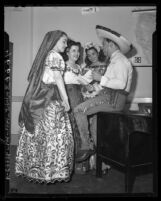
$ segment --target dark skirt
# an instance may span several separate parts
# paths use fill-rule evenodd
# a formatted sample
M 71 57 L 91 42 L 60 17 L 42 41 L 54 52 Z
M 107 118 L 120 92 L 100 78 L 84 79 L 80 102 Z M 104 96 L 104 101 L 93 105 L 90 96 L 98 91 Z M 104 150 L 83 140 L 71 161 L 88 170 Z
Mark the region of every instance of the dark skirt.
M 67 86 L 66 84 L 66 89 L 69 100 L 70 105 L 71 107 L 71 111 L 69 113 L 69 117 L 71 122 L 73 133 L 73 135 L 75 143 L 75 154 L 77 154 L 80 149 L 81 145 L 81 140 L 80 135 L 76 122 L 73 111 L 74 111 L 74 108 L 78 105 L 83 102 L 83 97 L 81 91 L 81 86 L 76 84 L 68 84 Z
M 69 100 L 70 105 L 72 110 L 79 104 L 83 102 L 83 97 L 81 91 L 81 85 L 73 84 L 70 84 L 66 85 L 66 88 Z

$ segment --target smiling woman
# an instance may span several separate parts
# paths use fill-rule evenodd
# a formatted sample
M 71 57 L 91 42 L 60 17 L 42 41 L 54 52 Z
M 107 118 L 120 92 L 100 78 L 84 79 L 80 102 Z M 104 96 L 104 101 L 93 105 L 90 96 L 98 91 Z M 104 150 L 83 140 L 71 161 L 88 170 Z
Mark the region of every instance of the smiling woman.
M 51 31 L 46 34 L 36 56 L 28 77 L 29 84 L 24 97 L 19 117 L 19 125 L 21 126 L 19 143 L 17 149 L 15 169 L 16 175 L 20 175 L 25 177 L 29 180 L 48 183 L 53 183 L 57 181 L 68 181 L 70 180 L 73 167 L 73 157 L 74 145 L 71 126 L 67 112 L 70 108 L 62 76 L 65 68 L 65 64 L 60 52 L 64 51 L 67 45 L 67 34 L 59 30 Z
M 81 51 L 81 44 L 72 40 L 69 39 L 67 45 L 66 51 L 65 52 L 64 59 L 66 62 L 66 70 L 64 74 L 64 79 L 66 86 L 67 93 L 69 98 L 69 102 L 71 107 L 70 115 L 70 119 L 72 123 L 73 132 L 75 140 L 75 154 L 76 156 L 75 161 L 79 160 L 79 163 L 80 161 L 83 153 L 81 152 L 80 147 L 81 147 L 80 140 L 80 133 L 79 133 L 73 112 L 74 108 L 79 104 L 83 102 L 83 97 L 81 91 L 81 85 L 87 85 L 91 81 L 90 76 L 87 75 L 87 74 L 84 76 L 82 76 L 82 70 L 80 65 Z M 75 170 L 77 172 L 78 172 L 76 168 Z
M 90 70 L 93 71 L 100 72 L 102 76 L 104 74 L 107 67 L 107 63 L 106 60 L 107 60 L 104 54 L 102 49 L 99 45 L 95 44 L 92 42 L 87 42 L 85 46 L 85 55 L 86 53 L 85 60 L 85 67 L 83 69 L 83 74 L 88 71 Z M 89 85 L 85 86 L 82 88 L 82 92 L 84 99 L 85 100 L 89 98 L 91 98 L 97 95 L 99 90 L 99 88 L 96 81 L 92 81 Z

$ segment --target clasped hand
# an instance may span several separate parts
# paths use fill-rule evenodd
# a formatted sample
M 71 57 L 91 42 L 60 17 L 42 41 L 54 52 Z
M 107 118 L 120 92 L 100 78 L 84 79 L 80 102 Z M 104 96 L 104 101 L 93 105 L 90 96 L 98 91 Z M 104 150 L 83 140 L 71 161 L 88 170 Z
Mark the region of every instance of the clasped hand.
M 66 112 L 68 112 L 70 110 L 70 106 L 68 101 L 66 100 L 65 99 L 62 103 L 62 104 L 64 107 Z

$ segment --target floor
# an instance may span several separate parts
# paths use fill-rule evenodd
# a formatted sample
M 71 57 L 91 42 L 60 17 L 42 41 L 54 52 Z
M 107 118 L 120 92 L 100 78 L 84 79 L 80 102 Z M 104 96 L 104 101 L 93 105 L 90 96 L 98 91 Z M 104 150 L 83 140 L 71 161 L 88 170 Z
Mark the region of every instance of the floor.
M 107 196 L 111 194 L 116 195 L 121 194 L 125 195 L 124 186 L 124 173 L 117 170 L 113 168 L 110 169 L 107 175 L 105 175 L 101 178 L 96 178 L 94 174 L 93 176 L 91 173 L 84 175 L 77 174 L 73 174 L 71 181 L 67 183 L 60 183 L 50 184 L 46 185 L 46 184 L 33 183 L 29 182 L 23 178 L 19 177 L 16 177 L 14 173 L 14 163 L 16 150 L 16 146 L 11 146 L 10 174 L 9 191 L 11 193 L 16 193 L 17 195 L 28 194 L 30 195 L 35 194 L 42 194 L 47 195 L 51 194 L 58 195 L 84 195 L 88 194 L 88 196 L 103 195 L 107 195 Z M 153 174 L 151 173 L 148 173 L 137 176 L 135 181 L 132 194 L 140 194 L 145 193 L 145 194 L 150 196 L 153 192 Z

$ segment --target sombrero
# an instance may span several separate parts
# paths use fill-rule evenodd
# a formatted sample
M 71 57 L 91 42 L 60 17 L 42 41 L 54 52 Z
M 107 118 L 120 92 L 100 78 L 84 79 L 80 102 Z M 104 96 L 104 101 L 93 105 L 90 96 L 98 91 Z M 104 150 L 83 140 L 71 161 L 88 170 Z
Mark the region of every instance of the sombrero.
M 97 25 L 96 26 L 96 32 L 99 38 L 105 38 L 109 39 L 113 41 L 119 46 L 121 51 L 122 51 L 123 54 L 126 54 L 132 47 L 132 45 L 127 39 L 117 32 L 103 26 Z

